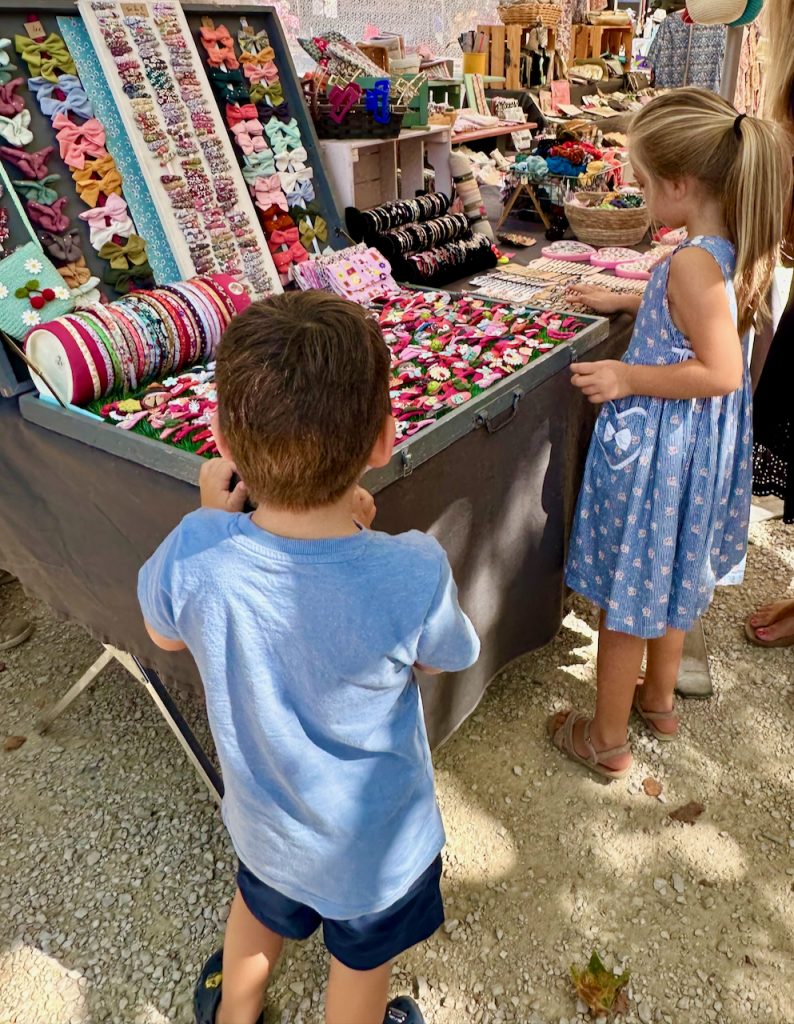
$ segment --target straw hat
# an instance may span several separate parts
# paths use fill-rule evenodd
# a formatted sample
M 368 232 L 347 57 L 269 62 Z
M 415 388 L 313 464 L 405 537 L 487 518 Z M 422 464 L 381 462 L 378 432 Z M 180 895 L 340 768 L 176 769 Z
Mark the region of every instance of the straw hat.
M 730 23 L 730 27 L 736 27 L 746 25 L 752 23 L 759 15 L 763 7 L 763 0 L 749 0 L 742 15 L 734 21 Z
M 687 0 L 687 11 L 691 19 L 695 24 L 706 25 L 718 25 L 729 24 L 744 16 L 747 5 L 747 0 Z

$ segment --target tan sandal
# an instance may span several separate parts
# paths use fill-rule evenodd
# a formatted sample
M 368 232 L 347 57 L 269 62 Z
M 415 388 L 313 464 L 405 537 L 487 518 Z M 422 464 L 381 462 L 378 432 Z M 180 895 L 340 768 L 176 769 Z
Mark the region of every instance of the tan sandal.
M 658 729 L 655 724 L 656 722 L 678 720 L 677 712 L 673 709 L 669 711 L 659 712 L 647 711 L 640 706 L 640 695 L 641 685 L 635 689 L 633 708 L 646 727 L 656 739 L 662 742 L 668 742 L 677 738 L 678 730 L 672 733 L 666 733 Z
M 614 757 L 631 752 L 629 745 L 625 744 L 608 750 L 596 751 L 590 739 L 592 720 L 583 714 L 571 709 L 561 726 L 555 725 L 559 712 L 547 719 L 547 732 L 552 742 L 557 749 L 571 760 L 582 765 L 595 775 L 610 779 L 619 779 L 625 777 L 631 769 L 631 764 L 622 769 L 610 769 L 604 762 Z M 574 729 L 578 721 L 584 721 L 584 742 L 589 750 L 589 757 L 583 757 L 576 751 L 574 743 Z

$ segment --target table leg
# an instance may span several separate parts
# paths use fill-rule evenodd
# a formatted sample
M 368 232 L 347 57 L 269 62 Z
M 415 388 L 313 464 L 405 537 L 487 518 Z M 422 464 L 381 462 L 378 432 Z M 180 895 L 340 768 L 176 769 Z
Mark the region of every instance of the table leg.
M 110 649 L 106 648 L 104 652 L 84 674 L 79 678 L 59 701 L 40 716 L 36 724 L 37 731 L 42 734 L 46 732 L 57 718 L 89 687 L 114 657 Z
M 326 167 L 333 189 L 342 208 L 356 206 L 355 187 L 355 165 L 358 160 L 358 152 L 347 145 L 334 144 L 325 146 L 321 144 L 321 148 Z
M 551 222 L 538 199 L 535 187 L 531 185 L 527 185 L 526 188 L 532 203 L 539 217 L 547 230 L 551 228 Z
M 711 679 L 705 638 L 701 621 L 698 621 L 691 632 L 686 637 L 683 655 L 676 692 L 681 696 L 696 699 L 705 699 L 713 695 L 713 688 Z
M 526 187 L 522 184 L 516 186 L 506 204 L 496 226 L 496 230 L 500 229 L 509 216 L 518 199 L 523 193 Z

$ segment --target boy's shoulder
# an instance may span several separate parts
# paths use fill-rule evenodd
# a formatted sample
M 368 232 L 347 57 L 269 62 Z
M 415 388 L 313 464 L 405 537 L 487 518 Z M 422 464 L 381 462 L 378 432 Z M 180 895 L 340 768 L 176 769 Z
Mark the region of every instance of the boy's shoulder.
M 234 515 L 221 510 L 201 508 L 187 514 L 174 529 L 170 537 L 175 554 L 182 556 L 194 555 L 211 549 L 231 536 L 231 528 Z
M 414 530 L 394 535 L 374 530 L 370 534 L 370 543 L 374 550 L 387 556 L 430 567 L 438 567 L 446 557 L 444 549 L 436 539 L 422 531 Z

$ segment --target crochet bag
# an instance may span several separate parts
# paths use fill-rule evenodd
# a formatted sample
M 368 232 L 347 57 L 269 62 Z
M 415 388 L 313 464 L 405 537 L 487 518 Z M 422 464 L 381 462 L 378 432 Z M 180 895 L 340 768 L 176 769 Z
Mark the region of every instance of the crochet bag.
M 22 341 L 32 328 L 70 312 L 74 309 L 75 303 L 63 279 L 36 242 L 28 242 L 0 261 L 0 328 L 16 341 Z

